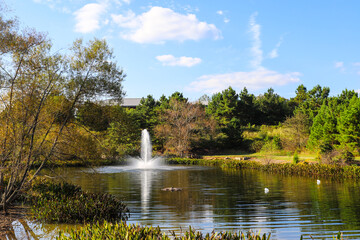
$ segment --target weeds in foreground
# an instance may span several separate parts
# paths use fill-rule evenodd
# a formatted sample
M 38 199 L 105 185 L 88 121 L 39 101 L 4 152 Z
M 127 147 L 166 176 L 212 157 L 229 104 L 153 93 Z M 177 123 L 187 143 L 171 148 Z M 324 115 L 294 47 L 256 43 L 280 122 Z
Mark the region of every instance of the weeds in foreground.
M 217 233 L 215 232 L 204 234 L 189 227 L 189 230 L 185 232 L 182 236 L 176 236 L 175 232 L 172 232 L 168 235 L 161 231 L 160 227 L 144 227 L 137 225 L 128 225 L 122 222 L 113 224 L 111 223 L 105 222 L 102 224 L 97 223 L 92 225 L 89 224 L 78 230 L 72 230 L 68 233 L 60 232 L 56 240 L 61 240 L 104 239 L 120 239 L 124 240 L 137 239 L 147 239 L 168 240 L 172 239 L 177 240 L 188 240 L 192 239 L 201 240 L 223 240 L 270 240 L 271 234 L 272 233 L 266 234 L 255 233 L 250 231 L 246 233 L 240 232 L 223 232 Z

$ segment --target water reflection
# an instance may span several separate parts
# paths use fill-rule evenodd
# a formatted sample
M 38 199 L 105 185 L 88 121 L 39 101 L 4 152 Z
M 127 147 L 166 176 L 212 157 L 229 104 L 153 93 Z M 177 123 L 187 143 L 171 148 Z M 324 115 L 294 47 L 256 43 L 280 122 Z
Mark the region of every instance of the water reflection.
M 137 170 L 125 169 L 121 167 L 106 167 L 98 169 L 98 174 L 91 173 L 77 169 L 68 169 L 60 174 L 74 183 L 80 185 L 86 190 L 94 192 L 107 192 L 115 195 L 124 200 L 131 210 L 130 223 L 138 222 L 144 225 L 160 226 L 163 230 L 174 230 L 178 232 L 182 229 L 187 229 L 189 225 L 205 232 L 235 230 L 261 230 L 261 232 L 272 232 L 272 239 L 300 239 L 301 234 L 305 234 L 309 240 L 309 234 L 318 238 L 330 238 L 339 231 L 343 232 L 346 239 L 360 239 L 360 183 L 351 181 L 339 182 L 322 179 L 320 186 L 315 179 L 290 176 L 272 175 L 252 170 L 239 170 L 195 167 L 174 167 L 169 169 Z M 162 192 L 162 188 L 171 186 L 184 188 L 182 192 Z M 39 226 L 46 232 L 50 229 L 50 225 Z M 263 191 L 266 186 L 270 190 L 267 194 Z

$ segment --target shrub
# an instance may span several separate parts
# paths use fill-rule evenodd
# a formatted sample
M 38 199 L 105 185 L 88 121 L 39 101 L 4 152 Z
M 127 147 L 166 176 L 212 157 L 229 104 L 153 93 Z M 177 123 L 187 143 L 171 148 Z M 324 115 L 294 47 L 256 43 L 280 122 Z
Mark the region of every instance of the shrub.
M 31 198 L 32 205 L 31 209 L 36 219 L 48 222 L 58 222 L 77 223 L 103 221 L 106 220 L 111 222 L 120 221 L 126 221 L 129 215 L 129 211 L 125 204 L 112 195 L 100 193 L 89 193 L 81 190 L 81 188 L 68 183 L 57 183 L 46 181 L 41 181 L 33 186 L 34 193 Z
M 263 140 L 254 140 L 250 145 L 250 150 L 253 152 L 260 152 L 260 151 L 263 147 L 265 143 L 264 142 Z
M 293 164 L 298 164 L 299 162 L 299 158 L 298 153 L 299 152 L 295 151 L 293 157 Z

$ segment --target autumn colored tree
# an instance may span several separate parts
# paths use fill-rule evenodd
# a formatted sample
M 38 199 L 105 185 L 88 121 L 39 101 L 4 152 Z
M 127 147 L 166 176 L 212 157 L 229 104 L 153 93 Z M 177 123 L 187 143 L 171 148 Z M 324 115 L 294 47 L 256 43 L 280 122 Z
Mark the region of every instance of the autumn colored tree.
M 210 136 L 214 133 L 215 123 L 209 118 L 206 115 L 204 107 L 199 104 L 195 104 L 179 100 L 176 98 L 171 98 L 169 102 L 169 108 L 163 111 L 160 116 L 162 124 L 156 126 L 155 133 L 158 138 L 162 138 L 165 144 L 164 146 L 167 153 L 177 155 L 182 157 L 189 156 L 191 149 L 193 143 L 202 139 Z
M 301 112 L 297 112 L 294 116 L 290 117 L 287 118 L 284 122 L 282 127 L 283 131 L 280 138 L 281 138 L 281 142 L 284 149 L 292 151 L 306 147 L 307 141 L 309 137 L 310 131 L 309 121 L 307 116 Z

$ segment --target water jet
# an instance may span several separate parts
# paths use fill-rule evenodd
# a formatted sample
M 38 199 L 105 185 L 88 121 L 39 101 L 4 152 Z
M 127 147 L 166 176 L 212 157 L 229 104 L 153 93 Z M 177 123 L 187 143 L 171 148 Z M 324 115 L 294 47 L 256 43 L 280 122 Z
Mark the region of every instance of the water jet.
M 163 164 L 163 159 L 160 157 L 153 157 L 152 154 L 152 147 L 150 135 L 147 129 L 143 129 L 141 133 L 141 148 L 140 157 L 134 158 L 130 158 L 130 160 L 131 164 L 135 167 L 139 169 L 152 169 L 158 167 Z

